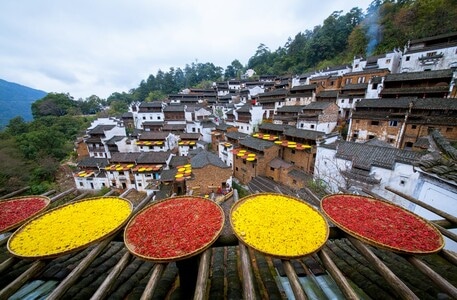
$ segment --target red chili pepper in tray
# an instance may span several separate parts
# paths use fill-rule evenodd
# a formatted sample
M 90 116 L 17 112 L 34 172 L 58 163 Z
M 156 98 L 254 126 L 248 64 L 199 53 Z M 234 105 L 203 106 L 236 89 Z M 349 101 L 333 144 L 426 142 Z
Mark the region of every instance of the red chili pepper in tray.
M 208 199 L 197 197 L 177 197 L 154 203 L 141 211 L 134 216 L 127 226 L 125 231 L 124 238 L 127 248 L 133 253 L 143 258 L 158 261 L 166 261 L 184 258 L 202 251 L 208 247 L 217 238 L 221 231 L 224 223 L 224 218 L 222 209 L 215 203 Z
M 388 202 L 372 198 L 355 195 L 341 194 L 335 194 L 323 198 L 321 204 L 323 212 L 330 218 L 332 222 L 343 230 L 378 246 L 383 246 L 395 251 L 419 254 L 432 253 L 438 251 L 443 247 L 444 243 L 442 236 L 438 230 L 426 220 L 401 207 Z
M 44 197 L 35 197 L 23 197 L 8 199 L 0 202 L 0 232 L 10 229 L 16 225 L 21 223 L 31 217 L 45 208 L 50 202 L 48 198 Z

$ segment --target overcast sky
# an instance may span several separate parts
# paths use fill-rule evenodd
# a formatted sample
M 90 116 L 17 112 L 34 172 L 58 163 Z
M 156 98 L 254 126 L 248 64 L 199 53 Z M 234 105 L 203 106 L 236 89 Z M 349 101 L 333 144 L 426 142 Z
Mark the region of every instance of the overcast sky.
M 302 0 L 229 0 L 225 1 L 213 0 L 124 0 L 79 0 L 75 1 L 33 0 L 3 0 L 0 9 L 0 78 L 6 80 L 49 92 L 70 93 L 75 99 L 88 97 L 94 94 L 104 99 L 114 92 L 128 92 L 151 74 L 155 75 L 159 69 L 166 72 L 172 67 L 183 67 L 193 62 L 210 62 L 225 69 L 236 58 L 245 66 L 261 42 L 273 51 L 286 43 L 288 38 L 320 24 L 334 11 L 342 10 L 344 14 L 354 7 L 360 7 L 364 12 L 372 0 L 351 1 L 341 0 L 322 0 L 318 1 Z

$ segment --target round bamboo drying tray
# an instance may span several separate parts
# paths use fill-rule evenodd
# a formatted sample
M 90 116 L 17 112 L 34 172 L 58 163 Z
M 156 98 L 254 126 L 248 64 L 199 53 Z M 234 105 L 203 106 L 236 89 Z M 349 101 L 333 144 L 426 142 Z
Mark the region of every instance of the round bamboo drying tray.
M 109 197 L 96 197 L 88 198 L 68 203 L 41 213 L 37 215 L 24 224 L 10 236 L 7 245 L 9 252 L 14 256 L 26 259 L 45 259 L 54 258 L 81 250 L 102 240 L 112 235 L 126 224 L 133 210 L 133 206 L 130 201 L 121 197 Z M 78 235 L 91 234 L 91 226 L 81 225 L 81 218 L 85 214 L 78 214 L 77 208 L 92 201 L 99 201 L 101 200 L 115 200 L 128 206 L 128 211 L 125 211 L 126 215 L 118 217 L 120 220 L 98 236 L 88 237 L 87 240 L 69 247 L 61 246 L 64 248 L 56 250 L 64 240 L 58 241 L 59 237 L 65 237 L 65 229 L 76 225 L 79 230 L 74 232 L 74 236 Z M 59 224 L 55 224 L 54 228 L 47 228 L 47 230 L 43 230 L 43 238 L 38 241 L 34 242 L 33 237 L 27 236 L 28 232 L 35 226 L 39 226 L 40 222 L 44 223 L 46 219 L 53 218 L 52 214 L 56 215 L 60 218 L 59 214 L 65 216 L 65 214 L 73 210 L 77 212 L 72 214 L 73 219 L 73 225 L 71 219 L 62 220 L 62 226 L 56 226 Z M 45 245 L 52 244 L 55 248 L 52 253 L 23 254 L 28 251 L 18 251 L 12 244 L 16 243 L 15 239 L 28 241 L 28 245 L 33 245 L 37 247 L 38 242 Z M 100 223 L 112 221 L 113 217 L 103 214 L 101 210 L 92 211 L 93 219 Z M 51 233 L 56 240 L 50 237 Z M 65 238 L 71 238 L 70 234 Z
M 6 232 L 13 230 L 19 227 L 23 224 L 48 208 L 51 202 L 49 197 L 38 195 L 31 195 L 29 196 L 24 196 L 12 198 L 5 199 L 0 201 L 0 218 L 7 218 L 8 214 L 7 213 L 2 206 L 15 201 L 22 201 L 26 202 L 37 198 L 43 200 L 43 206 L 39 209 L 35 211 L 31 211 L 21 219 L 3 228 L 0 228 L 0 234 Z
M 178 196 L 154 202 L 136 213 L 128 223 L 124 232 L 124 242 L 128 250 L 134 255 L 145 260 L 152 261 L 158 263 L 164 263 L 186 259 L 201 253 L 210 247 L 220 235 L 224 225 L 225 219 L 223 210 L 218 204 L 206 198 L 195 196 Z M 203 204 L 209 205 L 215 214 L 213 222 L 216 222 L 210 231 L 200 232 L 199 236 L 202 240 L 200 244 L 192 242 L 193 249 L 186 249 L 186 245 L 189 245 L 189 240 L 182 240 L 183 236 L 190 236 L 191 231 L 204 225 L 211 216 L 205 215 L 199 216 L 198 208 Z M 168 251 L 175 254 L 149 254 L 145 253 L 144 249 L 147 245 L 164 248 L 163 252 Z M 195 223 L 190 224 L 181 222 L 179 213 L 186 213 L 193 214 Z M 141 224 L 145 217 L 148 216 L 147 221 L 152 222 L 161 221 L 158 227 L 150 224 Z M 140 244 L 133 240 L 133 235 L 140 238 L 143 244 Z M 187 206 L 184 212 L 179 208 L 184 202 Z M 142 232 L 138 235 L 133 231 L 141 228 Z M 194 201 L 194 203 L 185 203 L 185 201 Z M 171 209 L 176 213 L 170 214 Z M 181 252 L 176 255 L 176 251 Z M 154 252 L 160 250 L 154 249 Z M 166 228 L 160 225 L 167 226 Z
M 307 203 L 297 198 L 291 196 L 273 193 L 260 193 L 242 198 L 232 206 L 230 213 L 230 220 L 233 231 L 239 240 L 244 244 L 264 254 L 282 259 L 290 259 L 297 258 L 312 254 L 316 252 L 324 245 L 328 238 L 329 234 L 329 230 L 327 222 L 323 215 L 316 209 Z M 254 206 L 253 210 L 238 210 L 249 202 Z M 272 201 L 277 201 L 279 206 L 274 211 L 268 209 Z M 288 207 L 287 202 L 292 203 L 295 207 Z M 237 217 L 244 221 L 237 224 Z M 280 252 L 278 248 L 288 249 Z M 291 249 L 298 250 L 293 252 Z M 296 230 L 300 227 L 300 231 Z
M 349 194 L 336 194 L 323 197 L 321 203 L 321 208 L 323 213 L 327 216 L 329 220 L 339 228 L 350 235 L 370 245 L 383 249 L 403 254 L 422 255 L 435 253 L 441 250 L 444 246 L 444 240 L 442 235 L 432 223 L 414 213 L 407 210 L 400 206 L 390 202 L 375 198 Z M 356 204 L 352 207 L 350 206 L 343 208 L 345 211 L 344 222 L 353 218 L 359 217 L 364 219 L 361 230 L 357 230 L 355 225 L 346 225 L 335 219 L 335 214 L 327 207 L 329 201 L 346 197 L 350 197 L 354 199 L 360 200 L 379 205 L 379 209 L 385 209 L 386 213 L 392 212 L 409 216 L 408 220 L 414 220 L 417 224 L 412 224 L 411 221 L 407 222 L 403 218 L 404 231 L 402 231 L 401 236 L 396 236 L 397 232 L 393 225 L 382 227 L 382 239 L 389 239 L 389 242 L 396 240 L 400 237 L 406 241 L 416 239 L 413 230 L 406 229 L 407 227 L 418 226 L 428 230 L 433 236 L 427 237 L 432 241 L 438 245 L 433 250 L 425 250 L 417 249 L 413 250 L 402 247 L 393 246 L 381 241 L 381 234 L 373 233 L 365 234 L 367 226 L 372 226 L 376 228 L 383 225 L 381 222 L 386 220 L 387 216 L 383 216 L 366 218 L 367 211 L 361 211 Z M 357 224 L 362 224 L 359 220 Z M 364 232 L 359 231 L 364 230 Z

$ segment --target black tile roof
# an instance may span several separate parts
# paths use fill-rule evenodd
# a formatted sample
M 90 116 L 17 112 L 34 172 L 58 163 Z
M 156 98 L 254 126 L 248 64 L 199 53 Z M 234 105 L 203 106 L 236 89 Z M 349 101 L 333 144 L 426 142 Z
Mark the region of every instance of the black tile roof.
M 352 161 L 359 168 L 369 170 L 372 166 L 376 166 L 388 169 L 393 169 L 396 162 L 400 162 L 413 165 L 415 163 L 421 158 L 422 154 L 416 152 L 394 148 L 374 146 L 367 144 L 341 141 L 338 143 L 336 157 Z
M 170 168 L 174 168 L 178 166 L 185 165 L 189 163 L 189 161 L 188 157 L 184 156 L 173 156 L 171 159 L 169 164 Z
M 142 153 L 131 153 L 119 152 L 115 152 L 117 153 L 112 153 L 111 158 L 109 159 L 111 163 L 135 163 L 140 155 Z
M 108 159 L 107 158 L 103 158 L 87 157 L 78 162 L 77 166 L 83 168 L 96 168 L 98 167 L 103 168 L 108 165 L 109 165 Z
M 222 131 L 227 131 L 227 129 L 232 128 L 234 128 L 234 126 L 226 123 L 221 123 L 215 127 L 217 128 L 215 129 Z
M 259 130 L 265 130 L 281 132 L 282 133 L 286 128 L 290 128 L 292 126 L 284 124 L 283 124 L 265 123 L 261 123 L 263 124 L 259 125 Z
M 199 133 L 180 133 L 179 135 L 182 140 L 198 140 L 202 135 Z
M 169 134 L 168 132 L 150 131 L 143 131 L 139 136 L 139 140 L 165 140 Z
M 277 109 L 277 111 L 278 113 L 285 112 L 297 113 L 302 112 L 302 111 L 305 106 L 303 105 L 296 105 L 292 106 L 288 105 L 286 105 Z
M 325 98 L 336 98 L 339 92 L 338 90 L 324 90 L 320 92 L 316 95 L 316 97 Z
M 240 140 L 244 139 L 249 135 L 241 132 L 228 132 L 224 134 L 226 135 L 225 136 L 230 139 L 236 140 Z
M 413 72 L 397 73 L 389 74 L 385 76 L 384 83 L 392 82 L 397 81 L 422 80 L 429 79 L 433 79 L 442 78 L 447 80 L 450 82 L 453 75 L 453 73 L 451 69 L 446 69 L 444 70 L 427 71 L 419 72 Z
M 363 99 L 357 102 L 356 105 L 356 109 L 359 108 L 408 108 L 410 104 L 415 98 L 404 98 L 392 99 L 388 98 L 386 99 L 382 98 L 384 99 Z
M 273 142 L 267 141 L 260 139 L 254 138 L 250 136 L 246 136 L 246 138 L 241 140 L 240 140 L 239 144 L 242 146 L 259 151 L 263 151 L 266 149 L 270 148 L 275 145 Z
M 88 130 L 88 134 L 92 135 L 93 134 L 104 134 L 106 130 L 107 132 L 117 126 L 115 125 L 97 125 L 97 126 L 93 128 Z
M 325 133 L 320 131 L 308 130 L 304 129 L 300 129 L 292 127 L 288 128 L 284 130 L 284 135 L 290 137 L 305 139 L 310 140 L 316 140 L 325 136 Z
M 117 144 L 115 143 L 121 141 L 127 137 L 124 136 L 114 136 L 108 140 L 105 141 L 106 144 L 109 145 L 113 146 Z
M 190 159 L 190 163 L 192 167 L 197 169 L 199 168 L 203 168 L 208 165 L 212 165 L 221 168 L 230 168 L 230 166 L 228 166 L 215 154 L 205 150 L 201 151 Z
M 170 104 L 171 105 L 167 105 L 163 110 L 163 112 L 183 112 L 185 111 L 185 107 L 184 105 L 180 105 Z
M 368 86 L 368 83 L 361 83 L 357 84 L 347 84 L 342 88 L 343 92 L 345 90 L 366 90 Z
M 172 154 L 171 155 L 171 151 L 160 151 L 156 152 L 142 152 L 140 156 L 137 159 L 137 163 L 140 164 L 165 164 Z
M 148 107 L 146 108 L 162 108 L 162 104 L 163 105 L 161 101 L 154 101 L 150 102 L 142 102 L 139 107 L 141 108 L 145 107 L 144 108 Z
M 334 105 L 334 103 L 332 102 L 320 101 L 316 101 L 318 102 L 312 102 L 304 107 L 304 111 L 309 110 L 322 110 L 326 109 L 330 106 Z
M 310 84 L 306 85 L 301 85 L 295 86 L 289 90 L 292 92 L 296 92 L 303 91 L 314 90 L 318 87 L 317 86 L 316 84 Z

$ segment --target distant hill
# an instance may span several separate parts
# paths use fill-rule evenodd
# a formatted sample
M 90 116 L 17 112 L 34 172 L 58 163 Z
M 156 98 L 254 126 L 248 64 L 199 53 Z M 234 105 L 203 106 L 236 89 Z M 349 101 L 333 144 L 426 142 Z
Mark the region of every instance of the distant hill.
M 9 120 L 17 116 L 23 117 L 25 121 L 30 121 L 33 119 L 31 111 L 31 104 L 37 100 L 42 98 L 48 94 L 43 91 L 34 89 L 18 84 L 10 82 L 0 79 L 0 129 L 3 129 L 9 122 Z

